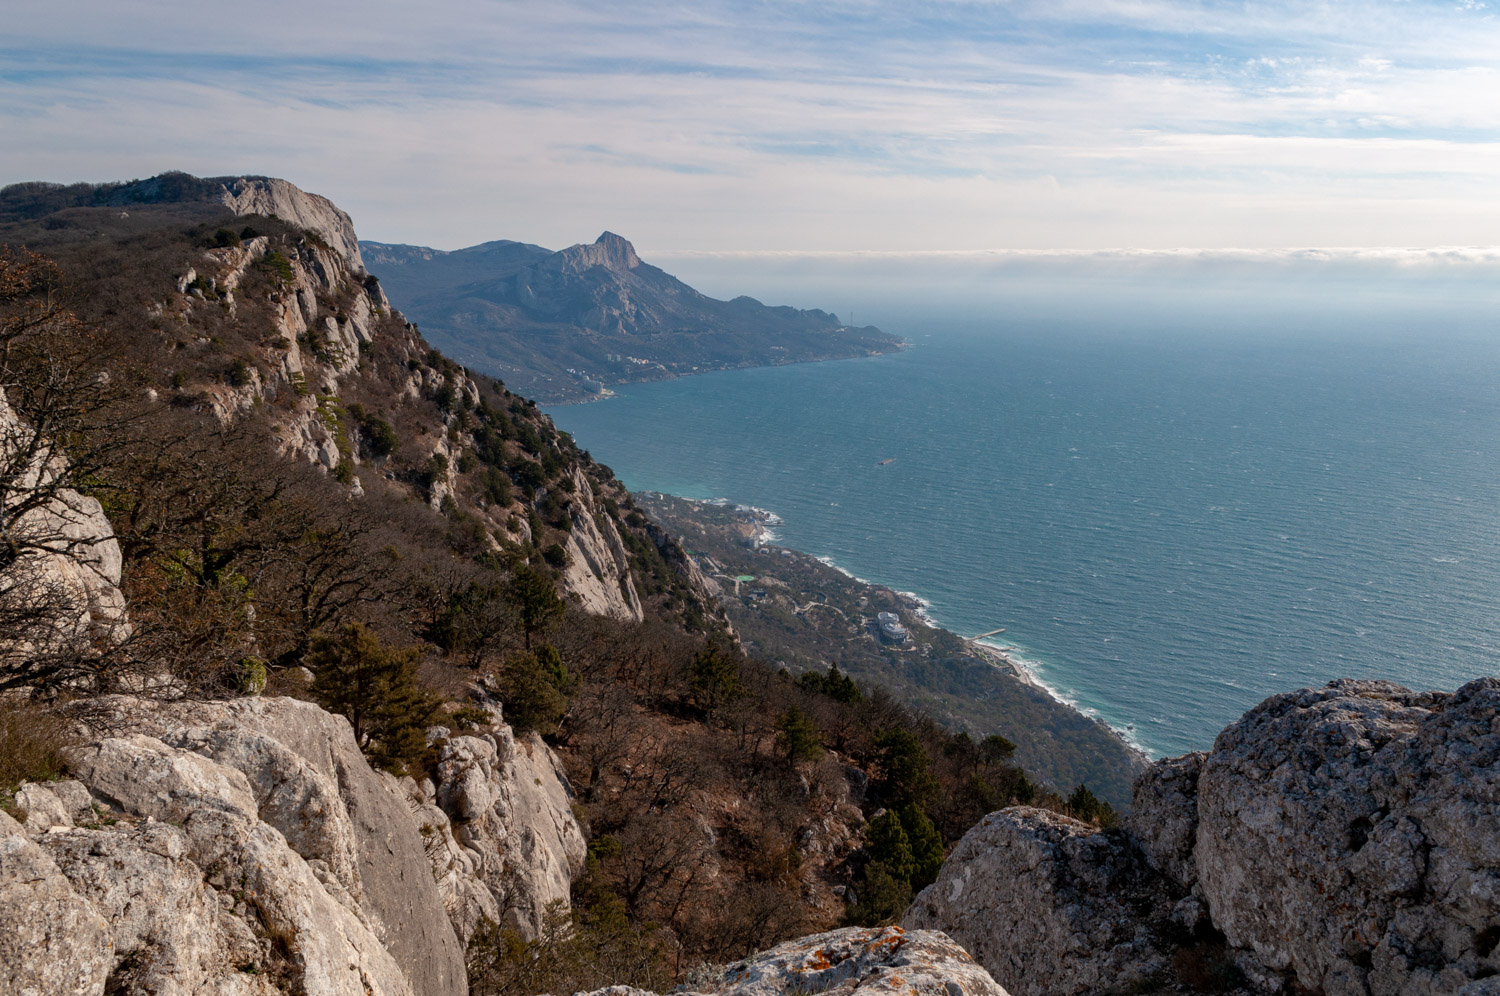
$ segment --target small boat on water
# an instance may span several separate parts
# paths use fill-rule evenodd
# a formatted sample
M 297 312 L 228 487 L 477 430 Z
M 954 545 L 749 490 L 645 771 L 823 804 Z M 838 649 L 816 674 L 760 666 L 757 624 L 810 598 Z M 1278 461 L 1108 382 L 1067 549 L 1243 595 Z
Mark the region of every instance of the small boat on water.
M 882 459 L 878 463 L 878 465 L 882 466 L 890 464 L 895 462 L 896 458 L 891 458 Z

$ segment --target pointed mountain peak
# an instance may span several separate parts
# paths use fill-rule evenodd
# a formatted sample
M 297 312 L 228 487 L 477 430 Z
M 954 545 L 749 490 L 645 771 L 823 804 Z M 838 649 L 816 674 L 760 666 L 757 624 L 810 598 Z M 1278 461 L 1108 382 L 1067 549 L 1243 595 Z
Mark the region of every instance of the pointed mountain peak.
M 592 244 L 578 244 L 563 252 L 585 266 L 601 266 L 618 271 L 632 270 L 639 266 L 641 262 L 631 243 L 619 235 L 606 231 Z

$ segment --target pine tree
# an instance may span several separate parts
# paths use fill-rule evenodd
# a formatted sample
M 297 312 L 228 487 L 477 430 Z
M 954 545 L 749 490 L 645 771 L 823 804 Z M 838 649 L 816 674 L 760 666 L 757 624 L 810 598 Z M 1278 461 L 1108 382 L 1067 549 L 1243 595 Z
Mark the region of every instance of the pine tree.
M 440 699 L 419 687 L 415 675 L 420 652 L 417 648 L 395 649 L 383 647 L 377 635 L 363 624 L 354 621 L 335 634 L 315 634 L 304 663 L 315 675 L 310 691 L 320 705 L 349 719 L 357 742 L 377 766 L 400 773 L 408 761 L 417 758 L 425 748 L 425 730 L 440 710 Z
M 792 763 L 816 761 L 822 754 L 821 739 L 817 727 L 800 708 L 794 706 L 779 717 L 776 724 L 778 746 L 784 751 L 788 761 Z
M 932 821 L 922 809 L 909 803 L 898 812 L 900 822 L 908 840 L 913 860 L 913 870 L 909 881 L 914 893 L 935 882 L 944 859 L 944 850 L 941 835 Z

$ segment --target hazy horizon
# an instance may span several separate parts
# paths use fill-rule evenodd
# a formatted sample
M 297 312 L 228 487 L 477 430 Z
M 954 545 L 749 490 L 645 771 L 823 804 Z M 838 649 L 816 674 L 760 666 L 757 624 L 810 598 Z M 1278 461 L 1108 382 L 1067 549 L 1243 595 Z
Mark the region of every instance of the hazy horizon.
M 1494 180 L 1500 160 L 1500 108 L 1489 98 L 1500 70 L 1500 22 L 1481 0 L 1342 0 L 1321 4 L 1119 0 L 1100 3 L 969 0 L 914 5 L 858 0 L 815 5 L 711 0 L 700 5 L 448 0 L 424 5 L 266 2 L 248 19 L 236 8 L 171 1 L 125 7 L 96 0 L 19 0 L 7 9 L 7 39 L 0 47 L 0 180 L 107 181 L 179 169 L 201 175 L 256 173 L 283 177 L 348 209 L 366 236 L 450 248 L 502 237 L 560 247 L 602 228 L 622 232 L 646 248 L 850 250 L 1444 245 L 1487 244 L 1500 225 Z

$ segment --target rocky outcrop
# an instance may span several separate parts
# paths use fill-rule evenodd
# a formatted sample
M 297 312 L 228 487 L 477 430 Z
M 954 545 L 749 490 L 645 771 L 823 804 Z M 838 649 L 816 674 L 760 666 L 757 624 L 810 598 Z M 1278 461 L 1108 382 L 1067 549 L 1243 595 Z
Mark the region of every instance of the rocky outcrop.
M 1198 780 L 1207 753 L 1196 752 L 1156 762 L 1136 779 L 1125 825 L 1150 864 L 1180 888 L 1189 889 L 1198 879 L 1193 855 L 1198 825 Z
M 1002 985 L 1019 996 L 1092 992 L 1138 984 L 1165 970 L 1169 956 L 1157 939 L 1158 932 L 1139 910 L 1156 910 L 1162 919 L 1170 912 L 1174 899 L 1122 833 L 1099 833 L 1086 824 L 1039 809 L 1018 807 L 986 816 L 953 850 L 938 881 L 918 896 L 901 921 L 906 928 L 943 930 L 979 960 Z
M 889 927 L 881 929 L 844 929 L 806 937 L 783 944 L 726 968 L 719 985 L 699 988 L 700 992 L 717 996 L 780 996 L 791 993 L 816 993 L 843 996 L 856 992 L 877 996 L 1006 996 L 1006 992 L 969 954 L 942 933 Z M 587 996 L 650 996 L 641 990 L 618 986 L 595 991 Z
M 628 556 L 615 524 L 605 515 L 591 508 L 574 505 L 571 515 L 572 526 L 567 539 L 568 563 L 562 574 L 562 583 L 569 595 L 587 612 L 633 622 L 643 621 L 644 614 L 630 570 Z M 573 474 L 574 493 L 583 496 L 591 506 L 589 483 L 580 467 Z
M 349 216 L 324 197 L 306 192 L 285 180 L 265 177 L 237 177 L 220 179 L 222 203 L 237 215 L 275 216 L 315 233 L 327 242 L 353 270 L 362 274 L 365 269 L 352 221 Z
M 14 795 L 26 826 L 7 825 L 14 840 L 0 849 L 22 880 L 38 883 L 38 927 L 83 946 L 88 924 L 96 926 L 92 949 L 103 968 L 86 975 L 120 993 L 271 993 L 456 996 L 467 990 L 461 943 L 485 917 L 528 938 L 537 934 L 549 904 L 568 903 L 572 879 L 584 866 L 585 841 L 559 761 L 535 734 L 518 739 L 497 717 L 493 734 L 453 737 L 435 728 L 436 779 L 398 779 L 368 767 L 346 722 L 306 702 L 281 698 L 166 702 L 116 695 L 82 701 L 71 708 L 88 736 L 69 758 L 78 781 L 22 786 Z
M 0 992 L 24 996 L 81 996 L 102 993 L 113 958 L 108 924 L 95 908 L 76 893 L 55 862 L 5 813 L 0 811 Z
M 1500 973 L 1500 683 L 1482 678 L 1452 694 L 1416 693 L 1386 682 L 1348 681 L 1271 698 L 1220 734 L 1198 780 L 1198 829 L 1193 861 L 1214 922 L 1233 946 L 1250 951 L 1265 969 L 1293 973 L 1302 985 L 1330 993 L 1449 994 L 1470 981 Z
M 534 732 L 519 739 L 502 723 L 493 734 L 448 737 L 446 729 L 434 731 L 437 752 L 436 781 L 406 782 L 433 861 L 433 871 L 456 929 L 465 942 L 484 918 L 529 939 L 539 935 L 549 905 L 569 902 L 573 878 L 582 871 L 586 853 L 585 836 L 571 809 L 572 797 L 558 759 Z
M 991 815 L 960 842 L 934 885 L 920 895 L 903 922 L 948 930 L 1006 985 L 1019 993 L 1104 991 L 1126 979 L 1161 972 L 1174 947 L 1217 938 L 1250 981 L 1276 990 L 1290 983 L 1331 996 L 1488 992 L 1500 971 L 1500 680 L 1480 679 L 1452 693 L 1416 692 L 1385 682 L 1347 680 L 1270 698 L 1225 730 L 1210 752 L 1160 761 L 1139 778 L 1125 833 L 1096 831 L 1035 810 L 1015 809 Z
M 81 786 L 24 786 L 16 802 L 33 808 L 26 825 L 80 899 L 109 925 L 105 959 L 112 993 L 303 993 L 460 996 L 466 988 L 462 951 L 448 921 L 418 829 L 396 780 L 367 766 L 346 722 L 310 704 L 288 699 L 243 699 L 227 702 L 156 702 L 121 695 L 80 702 L 73 711 L 91 735 L 70 757 Z

